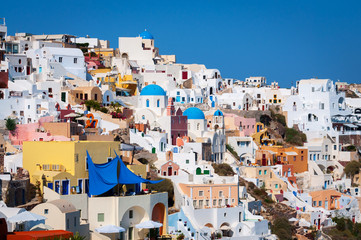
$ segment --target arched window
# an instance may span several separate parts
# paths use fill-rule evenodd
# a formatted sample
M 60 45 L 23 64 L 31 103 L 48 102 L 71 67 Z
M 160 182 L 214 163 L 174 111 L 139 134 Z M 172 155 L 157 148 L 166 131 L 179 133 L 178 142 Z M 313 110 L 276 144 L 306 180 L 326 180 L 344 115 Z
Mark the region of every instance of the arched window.
M 160 105 L 160 100 L 158 98 L 157 102 L 157 106 L 159 109 Z
M 146 102 L 146 107 L 149 107 L 150 106 L 149 99 L 147 99 Z
M 200 123 L 197 123 L 197 130 L 200 130 Z
M 0 99 L 4 99 L 4 95 L 3 91 L 0 91 Z

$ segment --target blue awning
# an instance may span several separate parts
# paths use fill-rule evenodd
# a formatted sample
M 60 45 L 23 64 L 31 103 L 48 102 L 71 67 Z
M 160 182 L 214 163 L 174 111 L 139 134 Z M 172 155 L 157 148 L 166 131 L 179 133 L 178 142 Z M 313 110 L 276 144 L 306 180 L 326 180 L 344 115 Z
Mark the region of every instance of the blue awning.
M 89 195 L 100 195 L 112 189 L 118 184 L 132 184 L 147 183 L 154 184 L 160 182 L 164 180 L 153 181 L 145 179 L 139 176 L 134 173 L 129 169 L 127 167 L 114 150 L 116 157 L 108 163 L 100 164 L 94 164 L 87 150 L 87 159 L 89 175 Z M 119 177 L 118 174 L 118 162 L 119 164 Z
M 100 195 L 108 191 L 114 187 L 118 184 L 117 177 L 117 173 L 118 159 L 115 158 L 111 161 L 107 163 L 103 164 L 94 164 L 87 150 L 87 158 L 89 177 L 89 194 L 92 195 Z

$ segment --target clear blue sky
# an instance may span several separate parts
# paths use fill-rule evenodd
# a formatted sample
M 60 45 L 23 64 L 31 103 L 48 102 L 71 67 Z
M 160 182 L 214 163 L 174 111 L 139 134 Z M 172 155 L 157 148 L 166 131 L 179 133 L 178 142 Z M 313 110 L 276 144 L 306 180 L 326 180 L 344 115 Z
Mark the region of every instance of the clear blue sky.
M 67 33 L 79 36 L 87 35 L 109 40 L 112 48 L 118 46 L 117 37 L 122 36 L 136 36 L 146 28 L 155 38 L 155 45 L 160 48 L 161 54 L 176 54 L 178 63 L 203 63 L 209 68 L 218 68 L 224 77 L 243 79 L 249 76 L 266 76 L 269 82 L 278 81 L 281 86 L 288 87 L 298 79 L 314 77 L 361 83 L 361 1 L 351 1 L 287 0 L 281 1 L 273 0 L 227 1 L 223 0 L 213 1 L 169 1 L 156 0 L 152 1 L 113 0 L 93 1 L 19 1 L 3 1 L 0 11 L 0 17 L 6 17 L 9 35 L 18 32 L 27 32 L 37 34 Z

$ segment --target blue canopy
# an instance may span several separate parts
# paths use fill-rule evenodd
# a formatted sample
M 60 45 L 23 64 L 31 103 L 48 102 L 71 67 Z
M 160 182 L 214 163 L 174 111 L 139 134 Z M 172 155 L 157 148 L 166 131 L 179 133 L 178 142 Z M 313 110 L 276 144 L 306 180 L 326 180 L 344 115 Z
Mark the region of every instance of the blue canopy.
M 87 158 L 89 177 L 89 194 L 92 195 L 99 195 L 110 190 L 118 184 L 117 177 L 117 170 L 118 160 L 115 158 L 109 162 L 104 164 L 94 164 L 87 150 Z
M 127 167 L 121 159 L 115 152 L 116 156 L 119 160 L 120 166 L 120 170 L 118 179 L 118 183 L 121 184 L 130 184 L 147 183 L 154 184 L 160 182 L 164 180 L 153 181 L 145 179 L 139 176 L 134 173 L 129 169 Z
M 89 195 L 100 195 L 108 191 L 113 188 L 118 184 L 132 184 L 147 183 L 154 184 L 160 182 L 164 180 L 153 181 L 142 178 L 131 171 L 127 167 L 114 150 L 116 157 L 111 160 L 110 162 L 102 164 L 94 164 L 87 150 L 87 159 L 89 175 Z M 120 167 L 119 176 L 117 172 L 118 170 L 118 162 Z

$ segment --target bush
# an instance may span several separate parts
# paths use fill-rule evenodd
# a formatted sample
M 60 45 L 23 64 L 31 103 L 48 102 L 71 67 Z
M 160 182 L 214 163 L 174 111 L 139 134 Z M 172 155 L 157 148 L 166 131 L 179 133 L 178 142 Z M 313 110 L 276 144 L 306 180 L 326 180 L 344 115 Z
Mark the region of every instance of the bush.
M 212 166 L 214 169 L 215 173 L 219 175 L 220 176 L 234 176 L 235 174 L 233 170 L 230 166 L 231 165 L 229 165 L 225 163 L 217 164 L 213 163 Z
M 101 106 L 100 111 L 104 113 L 108 113 L 108 109 L 106 107 L 102 107 Z
M 172 181 L 169 179 L 158 178 L 153 180 L 163 180 L 162 182 L 155 184 L 147 184 L 147 188 L 151 190 L 151 191 L 164 192 L 168 192 L 168 207 L 172 207 L 174 204 L 174 189 Z
M 240 158 L 237 153 L 233 148 L 233 147 L 228 144 L 226 144 L 226 149 L 238 160 L 240 160 Z
M 14 131 L 16 128 L 16 121 L 13 119 L 9 118 L 7 119 L 6 120 L 6 129 L 8 129 L 10 131 Z
M 182 233 L 177 236 L 177 240 L 183 240 L 185 237 L 186 236 Z
M 305 134 L 296 130 L 297 129 L 291 128 L 287 128 L 286 130 L 285 137 L 285 141 L 292 144 L 300 146 L 303 146 L 303 143 L 307 141 L 307 138 Z
M 276 114 L 274 115 L 275 121 L 276 121 L 281 124 L 281 125 L 286 126 L 286 120 L 284 115 L 280 114 Z
M 84 103 L 88 109 L 100 110 L 101 106 L 99 102 L 92 100 L 86 100 Z
M 352 161 L 350 162 L 345 166 L 344 171 L 346 175 L 351 177 L 351 180 L 353 184 L 353 176 L 359 173 L 361 165 L 361 163 L 357 161 Z
M 260 116 L 260 122 L 264 124 L 265 126 L 269 126 L 272 119 L 271 118 L 269 115 L 264 114 Z
M 345 147 L 345 151 L 356 151 L 356 147 L 354 145 L 350 145 L 350 146 Z
M 284 218 L 276 218 L 271 227 L 271 231 L 279 237 L 279 239 L 286 240 L 291 240 L 292 238 L 292 234 L 293 228 L 291 224 L 289 223 L 288 219 Z

